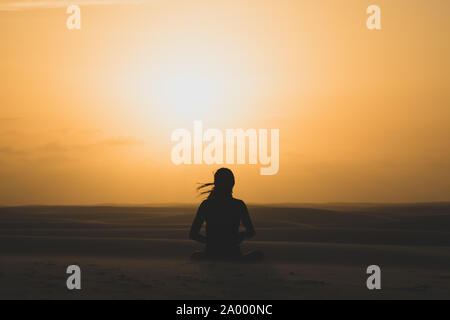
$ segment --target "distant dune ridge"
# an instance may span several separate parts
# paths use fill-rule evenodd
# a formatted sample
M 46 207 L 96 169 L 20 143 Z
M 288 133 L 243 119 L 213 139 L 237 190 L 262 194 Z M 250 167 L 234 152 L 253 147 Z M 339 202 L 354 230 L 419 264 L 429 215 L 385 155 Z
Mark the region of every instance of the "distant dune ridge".
M 450 203 L 427 204 L 371 205 L 367 204 L 328 204 L 297 207 L 293 205 L 261 206 L 248 206 L 258 234 L 254 240 L 244 244 L 243 249 L 257 249 L 265 252 L 266 260 L 263 264 L 240 264 L 211 262 L 195 263 L 189 260 L 190 253 L 201 247 L 186 239 L 196 208 L 188 205 L 146 207 L 84 206 L 37 206 L 0 208 L 0 260 L 0 298 L 75 298 L 194 298 L 240 298 L 244 299 L 273 298 L 297 299 L 302 298 L 450 298 Z M 65 287 L 65 267 L 78 263 L 82 269 L 84 285 L 81 292 L 69 292 Z M 379 265 L 383 273 L 381 291 L 369 291 L 365 285 L 365 268 L 373 263 Z

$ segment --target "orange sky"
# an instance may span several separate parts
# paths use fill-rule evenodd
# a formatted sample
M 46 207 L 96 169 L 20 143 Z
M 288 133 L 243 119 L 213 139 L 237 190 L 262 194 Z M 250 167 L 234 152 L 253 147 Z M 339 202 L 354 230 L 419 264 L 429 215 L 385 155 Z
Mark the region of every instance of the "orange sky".
M 197 182 L 209 182 L 217 166 L 197 165 L 176 167 L 171 161 L 171 132 L 179 127 L 192 130 L 193 120 L 201 120 L 207 128 L 280 128 L 280 172 L 273 176 L 259 176 L 259 165 L 231 166 L 237 176 L 236 196 L 252 203 L 303 202 L 394 202 L 450 201 L 450 84 L 449 0 L 346 1 L 166 0 L 116 1 L 101 5 L 86 2 L 82 7 L 82 28 L 78 31 L 67 31 L 65 6 L 35 1 L 33 5 L 20 5 L 20 1 L 0 1 L 0 204 L 66 204 L 199 202 L 195 189 Z M 372 4 L 380 5 L 382 14 L 382 31 L 369 31 L 366 27 L 366 8 Z

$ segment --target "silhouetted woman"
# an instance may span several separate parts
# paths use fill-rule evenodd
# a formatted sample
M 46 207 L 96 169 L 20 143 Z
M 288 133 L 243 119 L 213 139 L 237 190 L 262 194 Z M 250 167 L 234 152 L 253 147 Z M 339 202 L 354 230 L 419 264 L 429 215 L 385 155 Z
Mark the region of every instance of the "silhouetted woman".
M 251 238 L 256 234 L 253 226 L 245 203 L 241 200 L 233 198 L 232 191 L 235 183 L 235 179 L 231 170 L 225 168 L 221 168 L 214 174 L 214 183 L 204 184 L 198 188 L 199 190 L 212 185 L 212 189 L 201 193 L 204 194 L 209 194 L 208 198 L 202 202 L 198 210 L 190 231 L 190 239 L 197 241 L 206 245 L 205 251 L 200 252 L 196 252 L 192 255 L 192 259 L 198 260 L 213 259 L 220 259 L 243 260 L 257 261 L 262 259 L 262 253 L 256 251 L 245 255 L 241 254 L 240 244 L 243 240 Z M 206 236 L 199 233 L 204 222 L 206 223 Z M 246 231 L 239 232 L 241 221 Z

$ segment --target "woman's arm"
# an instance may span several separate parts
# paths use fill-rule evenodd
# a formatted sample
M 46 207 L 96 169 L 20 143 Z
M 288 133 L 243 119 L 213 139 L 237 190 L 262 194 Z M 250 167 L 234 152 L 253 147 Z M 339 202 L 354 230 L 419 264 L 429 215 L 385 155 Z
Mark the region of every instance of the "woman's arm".
M 205 207 L 204 203 L 202 203 L 199 208 L 192 224 L 190 231 L 189 238 L 195 241 L 197 241 L 201 243 L 206 244 L 206 237 L 200 233 L 201 228 L 205 219 Z
M 243 208 L 243 212 L 241 217 L 241 221 L 246 231 L 240 232 L 239 237 L 240 242 L 244 241 L 245 239 L 249 239 L 255 236 L 256 233 L 251 220 L 247 207 L 244 202 L 242 202 Z

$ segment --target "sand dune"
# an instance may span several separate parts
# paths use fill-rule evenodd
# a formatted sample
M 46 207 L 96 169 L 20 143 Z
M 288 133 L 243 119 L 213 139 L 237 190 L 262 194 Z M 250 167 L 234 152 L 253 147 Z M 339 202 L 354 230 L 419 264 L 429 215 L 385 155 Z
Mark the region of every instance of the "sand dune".
M 366 205 L 334 205 L 320 207 L 264 206 L 251 206 L 250 211 L 257 229 L 257 238 L 244 244 L 243 249 L 259 249 L 265 253 L 266 259 L 262 264 L 207 263 L 194 263 L 189 260 L 189 254 L 200 246 L 186 239 L 189 226 L 196 209 L 190 206 L 164 207 L 26 207 L 0 208 L 0 284 L 0 299 L 39 298 L 45 299 L 62 298 L 184 298 L 193 299 L 240 298 L 245 299 L 362 298 L 450 298 L 450 204 L 435 204 L 382 206 Z M 83 271 L 84 289 L 77 293 L 69 292 L 65 287 L 65 268 L 71 264 L 79 264 Z M 373 263 L 379 265 L 383 272 L 383 290 L 376 292 L 367 290 L 365 268 Z

